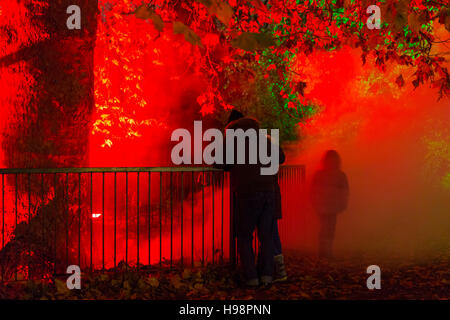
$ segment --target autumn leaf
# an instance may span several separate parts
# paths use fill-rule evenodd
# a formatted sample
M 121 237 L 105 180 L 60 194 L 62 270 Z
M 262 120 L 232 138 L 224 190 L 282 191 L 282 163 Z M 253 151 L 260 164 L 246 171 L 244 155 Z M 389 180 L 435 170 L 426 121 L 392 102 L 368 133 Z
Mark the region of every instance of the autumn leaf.
M 402 75 L 399 75 L 396 80 L 396 84 L 401 88 L 403 87 L 405 82 Z
M 64 295 L 66 295 L 70 293 L 69 289 L 68 289 L 66 284 L 65 282 L 58 279 L 55 279 L 55 286 L 58 294 L 66 296 Z
M 185 40 L 192 44 L 193 45 L 197 45 L 201 47 L 203 47 L 202 43 L 201 42 L 201 38 L 191 29 L 181 22 L 177 21 L 173 22 L 173 30 L 174 34 L 183 34 L 185 38 Z
M 144 19 L 149 19 L 153 11 L 145 4 L 140 6 L 136 9 L 135 14 L 136 18 L 146 20 Z
M 182 278 L 185 279 L 185 280 L 190 278 L 191 276 L 191 271 L 188 269 L 184 269 L 182 274 Z
M 154 13 L 153 13 L 150 18 L 152 20 L 155 27 L 158 31 L 162 32 L 164 28 L 164 23 L 162 19 L 158 14 Z
M 311 299 L 311 296 L 304 292 L 300 292 L 300 296 L 306 299 Z
M 267 11 L 267 8 L 261 0 L 252 0 L 251 3 L 255 8 L 263 11 Z
M 157 278 L 155 277 L 151 277 L 149 278 L 148 278 L 146 282 L 152 287 L 157 288 L 159 286 L 159 282 Z
M 299 93 L 303 96 L 304 96 L 304 89 L 306 88 L 307 84 L 308 83 L 304 82 L 301 81 L 297 83 L 296 88 Z
M 156 29 L 161 32 L 164 28 L 164 23 L 161 17 L 157 14 L 150 8 L 146 5 L 145 4 L 138 7 L 135 12 L 135 16 L 139 19 L 147 20 L 145 19 L 151 19 Z
M 396 32 L 401 32 L 408 23 L 408 12 L 409 0 L 401 0 L 397 1 L 390 1 L 386 3 L 381 6 L 381 17 L 384 22 L 388 23 L 388 27 L 391 31 Z
M 179 289 L 183 285 L 181 281 L 181 279 L 179 275 L 176 275 L 171 278 L 171 283 L 175 289 Z
M 232 40 L 232 47 L 239 48 L 246 51 L 254 51 L 268 48 L 275 45 L 274 39 L 271 34 L 265 33 L 260 33 L 244 32 L 236 38 Z
M 344 0 L 343 5 L 344 9 L 348 10 L 349 9 L 354 5 L 354 1 L 352 0 Z
M 450 32 L 450 9 L 448 8 L 442 8 L 439 13 L 439 22 L 444 25 L 445 25 L 446 30 Z
M 396 32 L 401 32 L 408 22 L 408 10 L 409 0 L 400 0 L 395 4 L 396 14 L 394 24 L 394 28 Z
M 194 286 L 194 288 L 198 290 L 202 288 L 203 288 L 203 284 L 199 283 L 196 283 Z
M 408 17 L 408 24 L 411 30 L 418 32 L 423 24 L 426 23 L 426 18 L 422 15 L 418 13 L 414 12 L 412 12 Z
M 228 2 L 217 0 L 195 0 L 198 2 L 202 3 L 208 10 L 209 14 L 214 15 L 224 24 L 228 26 L 231 19 L 233 15 L 233 11 L 232 7 L 228 4 Z

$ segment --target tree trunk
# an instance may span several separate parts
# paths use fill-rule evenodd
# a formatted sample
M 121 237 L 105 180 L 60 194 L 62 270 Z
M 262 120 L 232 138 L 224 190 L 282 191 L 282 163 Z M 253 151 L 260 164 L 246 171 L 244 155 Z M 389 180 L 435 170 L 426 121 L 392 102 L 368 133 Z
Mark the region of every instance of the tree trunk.
M 0 23 L 0 87 L 9 89 L 0 93 L 0 104 L 3 108 L 0 126 L 2 137 L 3 165 L 10 168 L 72 167 L 86 166 L 88 158 L 88 147 L 92 113 L 94 109 L 94 78 L 93 67 L 97 22 L 98 0 L 2 0 L 2 19 Z M 59 252 L 58 236 L 64 237 L 68 219 L 66 215 L 70 206 L 64 194 L 64 176 L 46 179 L 44 184 L 36 174 L 29 181 L 27 176 L 19 176 L 17 185 L 13 175 L 6 175 L 7 183 L 16 187 L 20 198 L 28 205 L 26 200 L 29 186 L 31 195 L 34 199 L 51 199 L 40 203 L 30 217 L 23 219 L 15 229 L 11 240 L 0 252 L 3 274 L 17 271 L 20 266 L 28 265 L 30 274 L 31 266 L 52 265 L 55 272 L 59 257 L 65 254 Z M 81 30 L 68 30 L 66 23 L 71 14 L 65 12 L 70 5 L 78 5 L 81 9 Z M 38 258 L 44 261 L 30 261 Z M 48 271 L 41 268 L 40 272 Z
M 11 97 L 18 93 L 24 97 L 9 110 L 8 126 L 4 131 L 3 151 L 5 167 L 46 167 L 81 166 L 86 164 L 91 115 L 94 105 L 93 55 L 94 51 L 97 20 L 97 1 L 88 0 L 32 1 L 21 1 L 31 18 L 28 22 L 28 38 L 16 39 L 18 49 L 0 58 L 0 66 L 24 74 L 23 83 L 17 83 L 17 92 L 10 92 Z M 68 30 L 66 23 L 69 16 L 66 12 L 68 6 L 76 4 L 81 8 L 82 26 L 81 30 Z M 12 34 L 22 34 L 18 29 L 23 27 L 19 18 L 11 19 L 7 26 L 1 26 Z M 17 1 L 7 0 L 13 3 Z

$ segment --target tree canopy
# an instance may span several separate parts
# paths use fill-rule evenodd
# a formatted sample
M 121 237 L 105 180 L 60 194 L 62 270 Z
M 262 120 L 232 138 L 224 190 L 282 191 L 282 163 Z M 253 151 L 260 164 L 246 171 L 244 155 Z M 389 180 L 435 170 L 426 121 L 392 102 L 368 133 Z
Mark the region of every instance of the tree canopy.
M 104 0 L 100 3 L 102 19 L 99 36 L 101 41 L 112 43 L 117 40 L 117 45 L 126 43 L 127 49 L 134 43 L 137 47 L 133 54 L 122 55 L 129 63 L 130 77 L 140 77 L 140 69 L 131 67 L 133 56 L 144 55 L 146 50 L 155 50 L 148 42 L 173 36 L 191 46 L 182 48 L 191 72 L 206 77 L 208 85 L 197 99 L 203 114 L 214 114 L 218 109 L 225 110 L 248 101 L 258 99 L 260 104 L 269 104 L 251 112 L 269 120 L 266 124 L 283 123 L 285 130 L 285 139 L 295 139 L 294 126 L 315 112 L 315 106 L 303 104 L 301 99 L 308 84 L 292 67 L 292 61 L 299 54 L 308 55 L 316 51 L 335 51 L 344 47 L 359 48 L 363 64 L 369 57 L 374 60 L 381 73 L 385 71 L 387 61 L 415 68 L 413 87 L 429 82 L 436 87 L 439 99 L 449 94 L 450 80 L 446 64 L 445 53 L 437 54 L 432 50 L 434 44 L 450 41 L 434 37 L 434 30 L 438 24 L 444 25 L 446 30 L 450 31 L 450 8 L 444 1 L 424 0 L 386 0 L 382 1 L 354 0 L 191 0 L 184 1 L 158 0 L 145 2 L 129 0 L 111 1 Z M 381 10 L 381 29 L 370 29 L 365 25 L 370 15 L 366 9 L 371 5 L 378 5 Z M 121 41 L 120 36 L 125 37 L 120 24 L 130 25 L 130 19 L 146 21 L 147 25 L 135 24 L 134 40 Z M 144 104 L 134 86 L 132 82 L 130 94 L 138 106 Z M 98 121 L 95 131 L 105 130 L 105 119 Z M 406 82 L 400 74 L 395 83 L 401 88 Z M 134 121 L 131 116 L 127 119 L 121 111 L 122 123 Z M 102 78 L 105 83 L 99 85 L 107 85 L 107 73 Z M 129 135 L 138 134 L 131 129 Z M 102 107 L 108 108 L 106 101 Z

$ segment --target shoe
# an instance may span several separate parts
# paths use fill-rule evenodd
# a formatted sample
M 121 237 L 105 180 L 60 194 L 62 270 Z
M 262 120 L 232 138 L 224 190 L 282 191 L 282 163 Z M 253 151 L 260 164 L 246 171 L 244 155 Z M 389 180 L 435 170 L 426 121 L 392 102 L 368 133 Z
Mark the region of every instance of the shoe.
M 259 280 L 256 278 L 252 279 L 251 279 L 245 282 L 245 284 L 246 286 L 251 288 L 255 288 L 259 286 Z
M 287 273 L 285 269 L 284 258 L 285 257 L 281 254 L 274 257 L 275 267 L 274 278 L 273 282 L 283 282 L 287 280 Z
M 272 277 L 270 276 L 261 276 L 261 283 L 262 287 L 267 287 L 271 285 L 273 281 L 272 282 Z

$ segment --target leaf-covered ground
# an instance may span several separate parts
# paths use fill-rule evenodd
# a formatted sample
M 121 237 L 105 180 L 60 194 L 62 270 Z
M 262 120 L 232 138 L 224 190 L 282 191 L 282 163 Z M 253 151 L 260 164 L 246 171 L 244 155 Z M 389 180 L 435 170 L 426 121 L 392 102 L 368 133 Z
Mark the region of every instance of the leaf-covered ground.
M 82 280 L 82 290 L 68 291 L 64 278 L 48 281 L 27 281 L 0 285 L 0 299 L 220 299 L 366 299 L 450 299 L 450 250 L 442 254 L 428 259 L 424 262 L 406 262 L 392 261 L 381 264 L 381 290 L 368 290 L 366 286 L 367 268 L 371 263 L 360 258 L 341 259 L 334 262 L 324 263 L 314 258 L 293 254 L 287 254 L 286 261 L 289 278 L 288 282 L 275 284 L 268 288 L 248 289 L 240 286 L 238 273 L 228 266 L 211 266 L 180 270 L 170 270 L 148 273 L 128 271 L 119 271 L 102 274 L 84 274 Z

